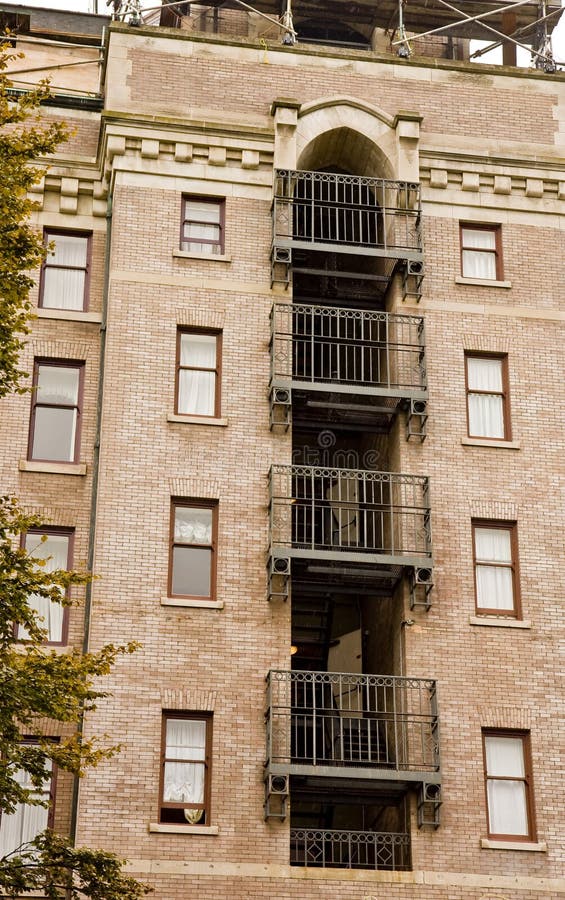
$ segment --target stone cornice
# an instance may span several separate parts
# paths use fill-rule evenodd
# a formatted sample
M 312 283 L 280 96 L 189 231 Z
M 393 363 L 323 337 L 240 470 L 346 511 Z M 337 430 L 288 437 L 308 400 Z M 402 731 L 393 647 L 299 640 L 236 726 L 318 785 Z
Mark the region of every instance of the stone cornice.
M 254 52 L 258 50 L 265 52 L 265 45 L 269 53 L 300 55 L 321 60 L 325 58 L 366 62 L 384 65 L 392 65 L 398 68 L 418 68 L 453 71 L 463 75 L 508 77 L 532 80 L 541 80 L 549 83 L 565 81 L 565 72 L 561 71 L 548 75 L 540 70 L 462 61 L 417 57 L 402 59 L 394 55 L 384 55 L 372 50 L 339 49 L 334 47 L 299 43 L 290 48 L 277 41 L 263 41 L 217 35 L 209 35 L 158 26 L 141 26 L 132 31 L 131 26 L 120 23 L 113 22 L 108 30 L 109 41 L 114 34 L 167 40 L 190 41 L 196 44 L 215 44 L 220 48 L 228 46 L 239 48 L 246 48 Z

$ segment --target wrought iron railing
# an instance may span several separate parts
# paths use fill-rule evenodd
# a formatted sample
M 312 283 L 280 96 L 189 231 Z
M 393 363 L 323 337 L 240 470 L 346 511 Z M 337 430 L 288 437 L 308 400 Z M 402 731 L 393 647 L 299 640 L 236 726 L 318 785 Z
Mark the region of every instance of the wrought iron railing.
M 424 328 L 423 317 L 365 310 L 296 303 L 274 303 L 271 314 L 271 341 L 272 383 L 279 387 L 295 383 L 314 386 L 345 385 L 398 396 L 426 392 Z
M 360 869 L 374 869 L 394 871 L 409 870 L 411 866 L 410 851 L 410 835 L 403 833 L 383 833 L 326 829 L 290 828 L 290 865 L 313 867 Z
M 271 544 L 273 548 L 345 553 L 381 554 L 394 557 L 417 556 L 421 565 L 423 557 L 431 558 L 429 487 L 427 477 L 355 469 L 273 465 L 270 474 L 270 510 Z
M 347 767 L 364 770 L 377 769 L 398 772 L 432 773 L 439 771 L 439 730 L 435 681 L 413 678 L 325 672 L 272 670 L 267 679 L 267 757 L 269 765 Z
M 275 170 L 273 216 L 273 246 L 278 247 L 297 247 L 321 249 L 326 245 L 350 253 L 360 251 L 383 257 L 400 257 L 413 260 L 421 259 L 422 249 L 420 184 L 411 182 L 324 172 L 284 170 Z

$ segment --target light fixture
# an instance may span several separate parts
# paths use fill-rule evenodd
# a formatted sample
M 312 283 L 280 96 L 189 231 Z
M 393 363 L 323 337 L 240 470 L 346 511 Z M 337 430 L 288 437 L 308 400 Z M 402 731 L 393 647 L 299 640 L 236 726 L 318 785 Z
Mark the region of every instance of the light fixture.
M 295 655 L 298 651 L 298 647 L 295 645 L 291 645 L 290 651 L 290 655 L 292 656 Z

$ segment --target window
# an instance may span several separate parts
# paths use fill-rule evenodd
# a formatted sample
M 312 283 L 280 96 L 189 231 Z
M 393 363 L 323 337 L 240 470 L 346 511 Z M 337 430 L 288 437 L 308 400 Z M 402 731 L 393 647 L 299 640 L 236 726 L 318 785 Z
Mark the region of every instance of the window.
M 91 240 L 90 235 L 68 232 L 45 230 L 44 236 L 46 244 L 53 242 L 55 246 L 48 254 L 42 268 L 40 287 L 39 306 L 45 308 L 82 311 L 87 309 L 88 293 L 88 280 L 90 264 Z
M 466 365 L 468 431 L 469 437 L 486 438 L 511 441 L 508 389 L 507 356 L 470 355 L 466 354 Z
M 174 596 L 198 599 L 212 599 L 215 592 L 215 555 L 217 506 L 204 502 L 185 500 L 175 500 L 172 504 L 171 518 L 170 595 Z
M 71 565 L 71 557 L 73 533 L 69 530 L 63 529 L 44 529 L 30 531 L 21 540 L 28 553 L 38 559 L 47 560 L 43 572 L 49 572 L 59 569 L 69 569 Z M 36 594 L 32 594 L 28 598 L 29 604 L 43 621 L 39 623 L 47 632 L 47 643 L 64 644 L 67 640 L 67 618 L 68 608 L 59 603 L 53 602 Z M 26 640 L 27 634 L 24 628 L 20 627 L 17 636 L 19 640 Z
M 63 462 L 73 462 L 78 460 L 79 448 L 79 407 L 82 391 L 83 364 L 48 360 L 35 362 L 34 367 L 32 410 L 30 434 L 29 455 L 30 460 L 43 460 Z
M 504 731 L 483 731 L 484 759 L 489 837 L 512 840 L 535 840 L 529 737 L 529 733 Z
M 517 573 L 517 549 L 516 526 L 505 523 L 482 522 L 473 524 L 475 577 L 476 605 L 478 613 L 515 616 L 519 615 L 519 597 Z
M 220 200 L 185 196 L 182 200 L 182 213 L 180 247 L 181 251 L 187 251 L 209 255 L 222 255 L 224 251 L 224 201 Z
M 17 850 L 20 846 L 33 840 L 40 832 L 53 825 L 55 777 L 54 771 L 51 776 L 43 785 L 41 789 L 33 791 L 36 797 L 49 803 L 48 807 L 38 806 L 27 804 L 18 804 L 13 814 L 2 813 L 0 819 L 0 857 Z M 32 788 L 31 778 L 27 772 L 20 770 L 15 777 L 19 784 L 26 789 Z M 47 760 L 46 767 L 51 770 L 51 762 Z
M 168 712 L 163 715 L 162 744 L 162 765 L 160 799 L 160 822 L 167 823 L 208 825 L 210 812 L 210 771 L 212 724 L 212 716 L 200 713 L 188 713 Z
M 485 280 L 502 280 L 501 238 L 500 227 L 483 225 L 462 224 L 460 228 L 461 250 L 461 272 L 463 277 Z
M 180 415 L 192 415 L 216 417 L 220 415 L 220 362 L 221 338 L 220 334 L 179 330 L 177 341 L 177 368 L 176 413 Z

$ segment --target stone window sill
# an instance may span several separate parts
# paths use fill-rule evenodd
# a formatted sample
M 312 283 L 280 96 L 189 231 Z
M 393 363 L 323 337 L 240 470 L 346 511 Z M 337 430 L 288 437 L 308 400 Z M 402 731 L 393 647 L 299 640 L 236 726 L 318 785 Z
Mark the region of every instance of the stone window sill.
M 535 852 L 547 852 L 547 846 L 546 842 L 508 841 L 495 840 L 483 838 L 481 841 L 481 848 L 485 849 L 506 850 L 513 850 Z
M 202 416 L 169 414 L 167 416 L 167 422 L 183 424 L 188 424 L 205 425 L 225 427 L 228 425 L 228 419 Z
M 527 629 L 531 629 L 531 622 L 528 620 L 519 620 L 509 617 L 500 617 L 486 615 L 482 616 L 471 616 L 469 620 L 470 624 L 476 626 L 504 627 L 508 628 Z
M 224 602 L 217 600 L 199 600 L 187 598 L 166 596 L 161 598 L 160 603 L 164 606 L 178 607 L 195 608 L 218 609 L 220 610 L 224 608 Z
M 215 836 L 219 834 L 219 830 L 218 826 L 195 825 L 182 825 L 154 823 L 149 823 L 148 827 L 149 833 L 180 834 L 192 834 L 208 836 Z
M 102 320 L 101 314 L 93 312 L 88 312 L 48 308 L 38 308 L 35 313 L 38 318 L 62 320 L 89 323 L 100 324 Z
M 494 448 L 498 448 L 518 450 L 521 449 L 520 443 L 515 441 L 510 441 L 482 438 L 462 438 L 460 443 L 464 446 L 472 446 Z
M 18 466 L 20 471 L 66 475 L 82 476 L 86 475 L 87 469 L 86 463 L 65 463 L 59 462 L 20 460 Z
M 232 259 L 231 255 L 219 254 L 209 254 L 178 250 L 174 249 L 172 252 L 173 257 L 183 259 L 189 259 L 202 260 L 215 262 L 231 263 Z
M 510 281 L 506 280 L 483 279 L 460 276 L 456 276 L 455 281 L 458 284 L 502 288 L 508 289 L 512 287 L 512 283 Z

